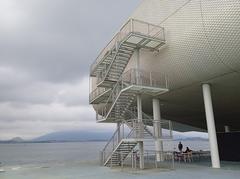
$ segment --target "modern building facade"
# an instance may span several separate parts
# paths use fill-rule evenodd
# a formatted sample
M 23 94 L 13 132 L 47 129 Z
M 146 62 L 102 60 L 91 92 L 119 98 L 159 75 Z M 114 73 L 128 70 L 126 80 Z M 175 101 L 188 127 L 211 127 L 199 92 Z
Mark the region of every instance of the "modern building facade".
M 114 122 L 118 124 L 118 128 L 115 134 L 116 141 L 104 161 L 106 165 L 115 160 L 119 161 L 119 151 L 125 151 L 124 157 L 120 157 L 123 161 L 138 145 L 140 158 L 140 168 L 144 168 L 144 144 L 149 134 L 155 142 L 155 148 L 157 161 L 162 161 L 161 156 L 164 152 L 163 141 L 172 139 L 171 129 L 182 131 L 193 130 L 208 131 L 212 163 L 213 168 L 220 168 L 220 160 L 217 133 L 228 133 L 234 136 L 240 128 L 239 118 L 240 114 L 240 28 L 240 0 L 180 0 L 176 1 L 164 0 L 143 0 L 127 21 L 100 54 L 91 67 L 90 71 L 91 85 L 90 102 L 96 111 L 97 122 Z M 120 125 L 126 125 L 132 132 L 129 137 L 124 136 L 120 129 Z M 162 129 L 168 129 L 169 133 L 165 135 Z M 152 125 L 152 130 L 148 129 Z

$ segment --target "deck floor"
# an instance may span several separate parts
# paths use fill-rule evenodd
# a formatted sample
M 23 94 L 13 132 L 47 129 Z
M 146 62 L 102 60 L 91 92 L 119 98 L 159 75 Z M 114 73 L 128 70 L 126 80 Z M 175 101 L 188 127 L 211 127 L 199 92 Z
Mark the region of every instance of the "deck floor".
M 72 179 L 85 178 L 92 179 L 105 178 L 103 179 L 112 178 L 116 179 L 129 178 L 129 179 L 136 178 L 140 178 L 176 179 L 235 179 L 240 177 L 240 162 L 221 162 L 222 168 L 220 169 L 214 169 L 210 168 L 210 162 L 180 163 L 176 162 L 174 170 L 155 169 L 137 170 L 133 170 L 129 168 L 125 168 L 123 169 L 119 167 L 111 169 L 111 168 L 99 166 L 97 162 L 90 161 L 82 162 L 84 161 L 76 163 L 66 163 L 60 164 L 53 166 L 47 166 L 47 165 L 39 167 L 33 166 L 27 166 L 19 168 L 14 167 L 10 168 L 5 168 L 6 172 L 0 173 L 0 178 L 9 179 L 36 179 L 40 178 L 49 179 Z

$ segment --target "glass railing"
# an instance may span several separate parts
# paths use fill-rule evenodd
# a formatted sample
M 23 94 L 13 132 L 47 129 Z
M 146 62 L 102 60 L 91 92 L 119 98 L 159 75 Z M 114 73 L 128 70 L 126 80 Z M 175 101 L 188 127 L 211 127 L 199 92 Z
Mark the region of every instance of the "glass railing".
M 120 30 L 112 39 L 107 45 L 100 53 L 99 55 L 94 62 L 90 67 L 90 73 L 92 73 L 95 69 L 98 64 L 110 53 L 114 46 L 115 46 L 119 43 L 125 38 L 126 38 L 128 34 L 133 33 L 138 33 L 144 35 L 149 36 L 163 40 L 165 40 L 164 31 L 165 30 L 161 27 L 157 25 L 134 19 L 129 19 L 122 27 Z

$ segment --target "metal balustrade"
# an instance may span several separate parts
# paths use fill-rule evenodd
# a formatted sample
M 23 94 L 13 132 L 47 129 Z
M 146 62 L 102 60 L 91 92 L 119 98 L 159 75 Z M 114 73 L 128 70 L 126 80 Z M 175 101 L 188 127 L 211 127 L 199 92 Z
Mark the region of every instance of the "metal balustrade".
M 103 149 L 101 153 L 102 153 L 102 164 L 105 164 L 108 159 L 109 161 L 109 156 L 110 158 L 116 148 L 120 143 L 122 139 L 132 138 L 131 137 L 133 133 L 134 129 L 135 128 L 129 128 L 125 123 L 121 123 L 120 127 L 115 131 L 113 135 L 107 143 Z
M 148 140 L 150 139 L 154 141 L 159 140 L 167 140 L 172 138 L 171 127 L 171 121 L 154 121 L 148 116 L 143 113 L 143 118 L 145 119 L 138 120 L 135 111 L 130 108 L 135 100 L 136 94 L 142 93 L 154 96 L 164 93 L 168 91 L 168 80 L 165 74 L 154 72 L 147 72 L 143 70 L 131 69 L 124 73 L 123 73 L 130 59 L 135 51 L 142 48 L 150 50 L 151 53 L 159 49 L 165 42 L 164 30 L 162 27 L 135 19 L 129 19 L 127 22 L 100 53 L 95 61 L 90 68 L 90 77 L 96 77 L 97 88 L 92 91 L 89 96 L 89 102 L 92 104 L 96 104 L 96 117 L 97 121 L 105 121 L 112 122 L 121 121 L 121 125 L 115 132 L 101 153 L 101 160 L 102 164 L 111 166 L 116 165 L 122 165 L 131 152 L 131 158 L 136 154 L 133 150 L 139 141 Z M 158 127 L 159 131 L 156 131 L 156 126 Z
M 112 39 L 107 45 L 100 53 L 99 55 L 91 66 L 90 69 L 90 73 L 92 76 L 97 66 L 106 58 L 110 55 L 113 48 L 114 48 L 131 33 L 134 33 L 150 37 L 158 39 L 161 39 L 161 41 L 165 41 L 164 30 L 164 28 L 157 25 L 134 19 L 129 19 L 122 27 L 120 30 Z M 157 48 L 157 44 L 151 41 L 145 44 L 147 48 Z M 132 41 L 133 42 L 137 40 L 137 38 L 133 38 Z
M 121 104 L 114 106 L 122 92 L 127 91 L 131 91 L 130 90 L 139 92 L 140 89 L 142 93 L 143 92 L 148 93 L 153 95 L 157 95 L 168 91 L 168 80 L 166 76 L 166 75 L 160 73 L 154 72 L 147 72 L 143 70 L 131 69 L 122 75 L 121 79 L 117 82 L 108 98 L 106 103 L 104 104 L 102 108 L 100 108 L 96 111 L 97 115 L 96 114 L 97 121 L 105 120 L 109 117 L 113 119 L 115 114 L 116 113 L 111 113 L 111 112 L 115 106 L 116 108 L 114 112 L 120 112 L 121 109 L 121 114 L 124 114 L 124 109 L 126 110 L 129 106 L 127 106 L 131 104 L 131 98 L 134 98 L 134 96 L 128 96 L 129 99 L 123 102 L 125 104 L 121 106 Z M 121 117 L 119 116 L 115 116 L 116 117 Z
M 98 87 L 92 91 L 89 96 L 89 102 L 90 104 L 94 103 L 94 101 L 101 97 L 103 98 L 107 98 L 103 95 L 106 94 L 112 90 L 110 88 Z M 105 99 L 100 100 L 100 99 L 97 101 L 102 101 Z
M 105 146 L 101 152 L 101 161 L 102 165 L 113 164 L 112 161 L 116 165 L 120 164 L 129 154 L 131 152 L 132 152 L 138 141 L 148 140 L 150 139 L 154 141 L 156 140 L 160 140 L 162 141 L 172 139 L 172 135 L 171 122 L 166 120 L 156 123 L 153 120 L 145 119 L 140 120 L 136 119 L 131 119 L 133 120 L 125 121 L 123 120 L 119 128 L 115 131 L 113 135 Z M 164 125 L 166 129 L 168 125 L 168 132 L 162 132 L 162 135 L 157 137 L 151 136 L 145 127 L 146 127 L 146 122 L 148 125 L 151 120 L 151 124 L 160 129 Z M 121 155 L 121 161 L 119 158 L 116 154 L 123 151 L 124 151 L 124 155 Z

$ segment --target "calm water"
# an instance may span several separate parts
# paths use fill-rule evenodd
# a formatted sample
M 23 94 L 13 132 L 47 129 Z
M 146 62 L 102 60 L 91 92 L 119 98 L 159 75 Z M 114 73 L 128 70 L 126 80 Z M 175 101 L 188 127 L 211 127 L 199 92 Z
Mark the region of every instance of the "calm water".
M 97 161 L 99 158 L 99 151 L 105 146 L 106 142 L 71 142 L 67 143 L 39 143 L 17 144 L 0 144 L 0 162 L 5 166 L 27 165 L 31 164 L 35 165 L 40 164 L 45 164 L 52 165 L 61 163 L 65 163 L 87 161 Z M 209 150 L 209 146 L 207 141 L 183 141 L 184 148 L 187 146 L 194 150 Z M 174 141 L 174 147 L 177 148 L 178 141 Z
M 38 164 L 46 164 L 44 163 L 52 164 L 65 162 L 88 161 L 93 160 L 97 160 L 99 156 L 99 152 L 105 144 L 105 142 L 70 142 L 68 143 L 38 143 L 16 144 L 0 144 L 0 161 L 5 165 L 15 165 Z
M 139 173 L 136 171 L 130 171 L 112 170 L 107 167 L 100 167 L 98 162 L 99 160 L 99 152 L 107 142 L 80 142 L 78 143 L 50 143 L 28 144 L 0 144 L 0 162 L 4 163 L 2 168 L 6 172 L 0 172 L 0 179 L 87 179 L 120 179 L 124 178 L 128 179 L 137 179 L 135 178 L 143 179 L 147 178 L 152 179 L 156 178 L 169 179 L 177 179 L 182 178 L 186 179 L 199 178 L 209 178 L 226 179 L 224 178 L 232 179 L 239 178 L 240 174 L 239 166 L 234 164 L 226 165 L 225 169 L 216 171 L 210 168 L 210 163 L 196 164 L 191 165 L 177 162 L 175 166 L 179 169 L 169 172 L 164 172 L 157 170 L 143 170 L 144 174 Z M 194 150 L 207 150 L 209 147 L 207 141 L 183 141 L 183 145 L 189 147 Z M 177 147 L 178 141 L 174 141 L 174 146 Z

